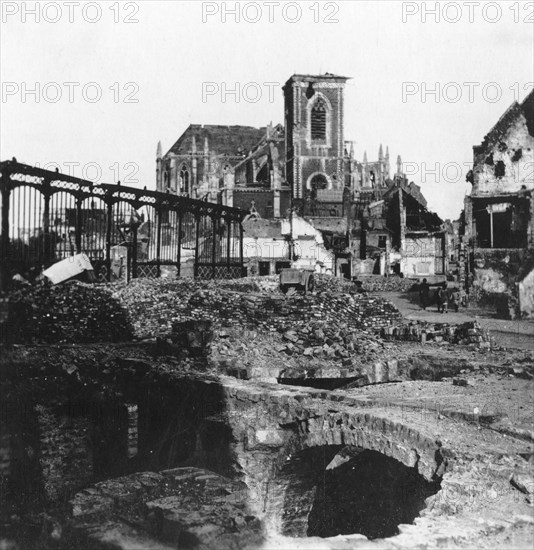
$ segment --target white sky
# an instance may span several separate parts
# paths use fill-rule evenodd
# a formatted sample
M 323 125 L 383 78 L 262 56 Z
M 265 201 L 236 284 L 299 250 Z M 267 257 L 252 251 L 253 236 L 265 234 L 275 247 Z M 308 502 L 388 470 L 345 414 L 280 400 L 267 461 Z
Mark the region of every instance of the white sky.
M 299 17 L 295 8 L 286 7 L 285 18 L 281 8 L 288 2 L 271 7 L 274 21 L 269 21 L 269 6 L 264 2 L 252 2 L 244 16 L 250 20 L 262 11 L 260 22 L 236 21 L 231 13 L 222 22 L 223 3 L 195 1 L 89 2 L 76 2 L 70 7 L 64 2 L 2 2 L 0 73 L 2 82 L 0 159 L 13 158 L 29 164 L 58 163 L 62 171 L 69 172 L 69 163 L 80 163 L 71 173 L 94 179 L 97 173 L 89 163 L 101 166 L 100 182 L 111 182 L 119 178 L 125 183 L 134 162 L 140 170 L 129 178 L 139 180 L 138 186 L 155 187 L 155 155 L 157 141 L 161 139 L 165 153 L 190 123 L 263 126 L 270 121 L 283 123 L 283 99 L 278 86 L 271 102 L 265 82 L 284 83 L 292 73 L 331 73 L 353 77 L 346 89 L 345 139 L 356 141 L 356 156 L 361 160 L 365 149 L 370 160 L 376 160 L 380 143 L 389 146 L 393 170 L 397 154 L 401 154 L 412 179 L 420 185 L 432 208 L 443 217 L 457 218 L 466 190 L 464 163 L 472 161 L 472 146 L 478 143 L 514 99 L 524 99 L 534 82 L 534 7 L 532 2 L 437 2 L 442 15 L 438 23 L 430 12 L 436 2 L 369 1 L 299 2 L 303 13 L 295 24 L 284 19 Z M 258 83 L 263 93 L 256 103 L 217 94 L 203 98 L 202 89 L 207 81 L 233 88 L 236 84 Z M 102 98 L 93 104 L 83 97 L 82 88 L 92 81 L 102 90 Z M 458 91 L 462 92 L 458 102 L 447 101 L 443 91 L 438 97 L 422 94 L 423 82 L 430 89 L 450 83 L 445 93 L 453 101 Z M 422 162 L 431 170 L 439 163 L 439 182 L 431 174 L 424 178 Z M 411 83 L 418 92 L 403 99 L 403 83 Z M 22 88 L 33 89 L 40 85 L 39 102 Z M 113 83 L 119 83 L 120 101 L 114 103 Z M 72 103 L 65 82 L 75 82 Z M 38 4 L 40 22 L 28 12 Z M 217 12 L 203 22 L 203 9 Z M 60 100 L 54 103 L 45 99 L 54 100 L 57 90 L 63 91 Z M 131 91 L 137 103 L 123 102 Z M 452 163 L 456 163 L 464 169 L 461 178 Z M 471 100 L 466 82 L 474 82 Z M 97 88 L 85 88 L 91 99 Z M 329 14 L 338 23 L 324 23 Z M 248 87 L 249 97 L 253 99 L 255 87 Z M 123 21 L 129 17 L 139 22 L 127 24 Z M 490 102 L 500 90 L 501 100 Z M 230 10 L 234 2 L 225 3 Z

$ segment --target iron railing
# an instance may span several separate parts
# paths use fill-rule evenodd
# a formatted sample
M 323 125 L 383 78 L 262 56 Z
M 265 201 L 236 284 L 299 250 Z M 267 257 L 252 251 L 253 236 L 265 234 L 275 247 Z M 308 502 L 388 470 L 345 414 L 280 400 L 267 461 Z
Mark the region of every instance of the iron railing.
M 5 289 L 15 273 L 30 276 L 58 261 L 78 253 L 85 253 L 91 261 L 99 280 L 109 281 L 125 272 L 130 277 L 171 275 L 176 276 L 189 275 L 204 278 L 231 278 L 243 276 L 243 231 L 241 223 L 248 212 L 239 209 L 180 196 L 124 186 L 107 184 L 95 185 L 89 181 L 19 163 L 15 160 L 0 162 L 1 237 L 0 244 L 1 272 L 0 288 Z

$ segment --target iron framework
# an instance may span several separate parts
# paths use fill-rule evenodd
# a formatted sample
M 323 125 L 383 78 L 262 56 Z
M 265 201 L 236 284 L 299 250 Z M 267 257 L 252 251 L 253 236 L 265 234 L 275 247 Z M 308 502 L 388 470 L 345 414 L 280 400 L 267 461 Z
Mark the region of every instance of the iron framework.
M 22 164 L 14 160 L 0 163 L 1 238 L 0 243 L 1 273 L 0 288 L 5 289 L 13 274 L 37 272 L 58 261 L 78 253 L 85 253 L 91 261 L 100 281 L 109 281 L 116 277 L 159 277 L 163 275 L 182 276 L 190 275 L 201 278 L 230 278 L 241 277 L 243 272 L 243 229 L 241 223 L 248 212 L 219 204 L 142 189 L 108 184 L 97 185 L 83 179 Z

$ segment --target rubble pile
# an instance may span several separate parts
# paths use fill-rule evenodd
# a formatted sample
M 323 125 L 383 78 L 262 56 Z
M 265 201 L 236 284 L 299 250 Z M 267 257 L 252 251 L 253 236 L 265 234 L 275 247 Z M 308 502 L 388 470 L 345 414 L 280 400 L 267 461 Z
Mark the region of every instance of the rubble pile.
M 368 296 L 354 292 L 335 293 L 328 291 L 319 291 L 314 294 L 286 296 L 272 288 L 274 281 L 262 281 L 263 277 L 230 281 L 196 281 L 189 279 L 171 281 L 167 280 L 135 280 L 130 285 L 117 288 L 114 294 L 130 314 L 136 335 L 141 338 L 154 337 L 171 331 L 173 324 L 177 322 L 206 319 L 215 322 L 223 327 L 237 327 L 262 328 L 269 331 L 284 331 L 298 323 L 304 326 L 317 319 L 334 325 L 345 324 L 352 329 L 374 329 L 400 322 L 401 316 L 397 309 L 388 301 L 376 296 Z M 334 290 L 345 284 L 332 277 L 322 276 L 323 288 L 329 283 Z
M 319 378 L 342 378 L 359 376 L 374 362 L 394 356 L 394 352 L 389 349 L 391 345 L 368 333 L 353 330 L 345 324 L 331 325 L 322 321 L 314 321 L 308 324 L 302 323 L 294 324 L 289 328 L 267 334 L 258 331 L 248 330 L 244 333 L 235 329 L 221 329 L 211 347 L 211 360 L 217 369 L 239 378 L 300 378 L 304 377 Z
M 327 324 L 337 325 L 344 324 L 351 329 L 373 329 L 382 327 L 401 320 L 401 315 L 393 305 L 382 298 L 357 294 L 330 294 L 325 292 L 314 295 L 295 295 L 286 297 L 281 294 L 266 295 L 257 293 L 246 294 L 221 290 L 199 290 L 192 295 L 189 301 L 189 306 L 182 311 L 194 319 L 208 318 L 219 321 L 224 326 L 235 326 L 242 325 L 282 331 L 298 325 L 306 326 L 313 321 L 321 321 Z
M 365 329 L 375 323 L 379 326 L 387 325 L 391 319 L 398 320 L 400 316 L 394 307 L 378 298 L 347 294 L 333 295 L 322 293 L 315 296 L 296 295 L 288 298 L 283 296 L 200 291 L 191 296 L 189 313 L 194 318 L 218 318 L 218 325 L 222 328 L 212 346 L 211 355 L 213 362 L 220 365 L 218 369 L 240 378 L 345 378 L 365 376 L 377 361 L 391 358 L 394 354 L 381 339 Z
M 365 291 L 372 292 L 406 292 L 412 289 L 418 283 L 412 279 L 403 278 L 396 276 L 392 277 L 366 277 L 362 278 L 362 287 Z
M 365 374 L 366 369 L 377 361 L 384 358 L 387 349 L 383 342 L 370 334 L 362 332 L 356 332 L 344 323 L 332 326 L 322 322 L 315 322 L 307 326 L 298 326 L 283 333 L 283 345 L 278 349 L 289 356 L 296 355 L 308 360 L 314 358 L 320 360 L 320 367 L 315 369 L 315 377 L 354 377 Z M 308 364 L 303 362 L 296 369 L 286 368 L 281 376 L 288 378 L 294 377 L 298 378 L 302 376 L 301 365 L 309 368 Z M 329 367 L 340 369 L 336 375 L 330 371 Z
M 210 345 L 210 363 L 216 370 L 241 378 L 318 377 L 358 377 L 378 361 L 391 359 L 395 355 L 376 333 L 379 329 L 401 321 L 401 315 L 393 305 L 382 298 L 358 293 L 349 285 L 351 292 L 330 292 L 325 290 L 306 295 L 301 294 L 285 295 L 277 289 L 277 277 L 232 281 L 138 281 L 117 290 L 116 295 L 130 312 L 137 336 L 143 338 L 159 338 L 172 341 L 176 340 L 173 328 L 201 322 L 210 322 L 216 334 Z M 322 276 L 319 288 L 346 289 L 346 284 L 331 277 Z
M 76 494 L 69 502 L 73 519 L 68 527 L 67 536 L 72 536 L 70 547 L 80 546 L 79 535 L 83 533 L 82 548 L 141 548 L 168 549 L 176 547 L 229 550 L 245 547 L 253 543 L 254 547 L 259 547 L 261 540 L 261 525 L 259 519 L 250 512 L 245 497 L 246 485 L 241 482 L 236 482 L 210 471 L 192 467 L 184 467 L 159 472 L 145 471 L 99 482 Z M 120 542 L 115 544 L 117 538 Z
M 198 283 L 191 279 L 168 280 L 163 278 L 154 280 L 144 279 L 135 279 L 127 285 L 113 285 L 114 295 L 129 313 L 135 333 L 138 338 L 148 338 L 156 336 L 161 332 L 170 331 L 174 322 L 187 320 L 187 316 L 184 312 L 190 295 L 198 289 Z
M 416 280 L 394 276 L 386 277 L 382 276 L 363 276 L 360 278 L 362 290 L 369 292 L 406 292 L 412 289 L 417 284 Z M 315 274 L 316 286 L 316 290 L 336 293 L 351 292 L 356 292 L 356 285 L 351 281 L 321 274 Z
M 328 275 L 320 274 L 314 274 L 315 284 L 315 288 L 317 292 L 328 292 L 332 293 L 349 292 L 354 292 L 356 289 L 355 285 L 351 281 L 334 277 Z
M 4 340 L 16 343 L 83 343 L 128 341 L 132 339 L 133 333 L 128 314 L 107 288 L 101 285 L 92 285 L 74 281 L 53 286 L 45 281 L 33 286 L 25 285 L 11 291 L 6 298 L 8 312 L 2 336 Z
M 173 323 L 201 318 L 203 314 L 192 306 L 189 302 L 193 296 L 203 296 L 214 302 L 208 306 L 206 311 L 221 312 L 208 317 L 227 319 L 231 326 L 234 315 L 231 309 L 233 305 L 228 297 L 235 293 L 247 294 L 255 292 L 268 292 L 278 288 L 274 281 L 263 281 L 260 277 L 231 280 L 196 280 L 187 278 L 171 280 L 167 279 L 135 279 L 128 284 L 116 284 L 110 285 L 114 295 L 129 313 L 137 338 L 151 338 L 171 330 Z M 236 318 L 236 325 L 240 322 Z
M 397 323 L 402 320 L 402 316 L 398 310 L 392 303 L 387 300 L 377 296 L 357 294 L 328 294 L 326 293 L 318 296 L 318 300 L 331 322 L 335 323 L 343 320 L 350 326 L 357 329 L 379 330 L 382 327 Z
M 427 323 L 416 321 L 408 324 L 402 324 L 398 326 L 389 326 L 381 329 L 381 337 L 386 340 L 396 340 L 420 342 L 424 343 L 433 341 L 437 343 L 444 342 L 455 344 L 466 345 L 471 344 L 480 347 L 490 347 L 490 337 L 488 331 L 481 328 L 476 321 L 464 323 L 459 325 L 453 325 L 442 323 Z

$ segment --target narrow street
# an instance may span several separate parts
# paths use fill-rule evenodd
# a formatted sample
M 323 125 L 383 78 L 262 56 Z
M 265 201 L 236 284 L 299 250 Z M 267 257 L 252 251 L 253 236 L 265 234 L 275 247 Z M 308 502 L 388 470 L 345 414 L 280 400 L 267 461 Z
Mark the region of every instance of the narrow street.
M 420 306 L 417 292 L 384 292 L 379 294 L 393 303 L 406 319 L 434 323 L 439 322 L 455 324 L 459 324 L 475 320 L 485 329 L 489 330 L 499 346 L 527 350 L 534 350 L 534 320 L 509 320 L 493 318 L 490 311 L 485 309 L 470 307 L 465 308 L 460 306 L 459 312 L 449 311 L 443 314 L 437 312 L 437 308 L 434 303 L 424 311 Z

